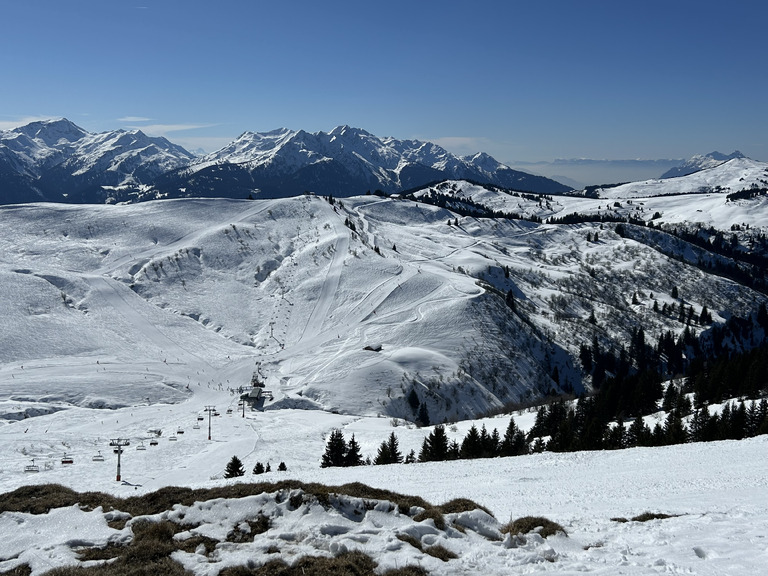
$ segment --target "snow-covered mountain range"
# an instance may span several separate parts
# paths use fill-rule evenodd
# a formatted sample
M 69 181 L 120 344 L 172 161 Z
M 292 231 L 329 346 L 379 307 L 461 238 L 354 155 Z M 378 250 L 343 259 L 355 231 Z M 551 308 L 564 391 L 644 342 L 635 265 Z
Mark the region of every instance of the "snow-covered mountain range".
M 190 162 L 195 157 L 187 151 L 163 138 L 149 137 L 139 130 L 126 131 L 120 130 L 96 134 L 89 133 L 66 119 L 51 121 L 38 121 L 16 129 L 0 132 L 0 203 L 6 204 L 36 201 L 51 201 L 85 203 L 103 203 L 123 197 L 153 182 L 159 175 Z
M 391 193 L 447 178 L 468 179 L 514 189 L 544 193 L 568 192 L 568 187 L 549 179 L 513 170 L 482 153 L 460 158 L 433 143 L 378 138 L 362 130 L 341 126 L 328 133 L 311 133 L 283 129 L 265 133 L 247 132 L 217 152 L 198 158 L 164 138 L 149 138 L 139 130 L 91 134 L 65 119 L 35 122 L 13 130 L 0 132 L 0 204 L 42 201 L 85 203 L 103 203 L 183 197 L 288 197 L 308 191 L 341 197 L 378 190 Z
M 155 193 L 165 196 L 209 196 L 244 197 L 248 195 L 268 197 L 286 197 L 309 191 L 319 194 L 341 197 L 379 190 L 391 193 L 420 186 L 430 182 L 448 179 L 466 179 L 514 189 L 547 193 L 564 193 L 570 188 L 548 179 L 513 170 L 484 153 L 459 158 L 434 143 L 377 137 L 361 129 L 340 126 L 327 133 L 323 132 L 312 133 L 283 129 L 265 133 L 246 132 L 229 145 L 214 153 L 203 157 L 186 168 L 167 174 L 156 182 Z
M 678 166 L 671 168 L 662 175 L 661 178 L 673 178 L 688 175 L 701 170 L 715 167 L 728 161 L 734 159 L 742 159 L 746 157 L 739 151 L 735 151 L 730 154 L 725 154 L 716 151 L 703 155 L 695 155 Z

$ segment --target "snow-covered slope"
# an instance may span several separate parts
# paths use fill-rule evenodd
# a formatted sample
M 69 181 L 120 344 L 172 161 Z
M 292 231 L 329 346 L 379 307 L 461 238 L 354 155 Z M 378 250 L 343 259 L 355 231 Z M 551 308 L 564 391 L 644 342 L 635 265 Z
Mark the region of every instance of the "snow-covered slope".
M 217 574 L 224 566 L 263 562 L 277 549 L 288 559 L 359 549 L 373 555 L 384 569 L 419 563 L 433 574 L 503 574 L 542 571 L 647 574 L 662 570 L 705 574 L 758 573 L 766 561 L 762 537 L 768 528 L 766 439 L 594 453 L 558 454 L 400 466 L 319 469 L 320 458 L 329 432 L 336 427 L 357 439 L 364 455 L 374 455 L 380 442 L 394 430 L 403 451 L 418 450 L 430 428 L 415 428 L 411 390 L 434 422 L 451 421 L 496 411 L 506 402 L 534 400 L 551 390 L 582 389 L 578 346 L 595 338 L 618 351 L 632 328 L 642 324 L 650 341 L 663 331 L 683 332 L 687 325 L 653 311 L 653 302 L 673 303 L 672 288 L 698 313 L 706 305 L 716 321 L 752 310 L 766 296 L 663 252 L 664 246 L 638 242 L 596 222 L 566 225 L 462 216 L 439 207 L 402 198 L 356 197 L 333 202 L 310 195 L 276 200 L 171 200 L 112 206 L 37 204 L 0 207 L 0 493 L 31 483 L 52 483 L 132 497 L 169 485 L 218 486 L 231 455 L 241 458 L 251 480 L 297 479 L 338 485 L 353 481 L 420 495 L 437 504 L 458 497 L 471 498 L 495 513 L 497 521 L 476 512 L 463 515 L 463 529 L 436 530 L 432 520 L 417 521 L 385 507 L 342 497 L 340 506 L 292 505 L 284 492 L 182 506 L 152 519 L 188 517 L 201 523 L 188 531 L 221 540 L 255 509 L 268 514 L 273 526 L 255 543 L 220 543 L 209 556 L 203 549 L 174 556 L 196 574 Z M 764 196 L 724 203 L 725 194 L 612 200 L 516 195 L 454 180 L 438 190 L 501 209 L 545 217 L 593 209 L 646 213 L 652 200 L 660 212 L 689 220 L 699 211 L 721 224 L 737 214 L 757 235 L 766 233 Z M 127 541 L 132 531 L 108 526 L 109 512 L 68 507 L 43 517 L 14 512 L 0 513 L 0 572 L 28 563 L 35 573 L 75 562 L 74 545 Z M 528 514 L 548 517 L 564 526 L 570 536 L 489 539 L 502 522 Z M 264 412 L 238 413 L 239 387 L 247 386 L 256 371 L 275 395 Z M 404 532 L 426 547 L 439 543 L 460 557 L 445 563 L 396 538 Z M 132 441 L 122 459 L 122 481 L 116 483 L 111 438 Z M 648 511 L 676 516 L 646 523 L 613 521 Z M 447 426 L 450 439 L 462 439 L 471 422 L 461 421 Z M 486 417 L 482 423 L 503 433 L 510 416 Z M 524 431 L 531 428 L 535 413 L 521 410 L 514 417 Z M 273 472 L 257 478 L 249 473 L 257 462 L 270 462 Z M 223 416 L 212 418 L 209 442 L 204 408 L 214 406 Z M 34 460 L 38 474 L 23 471 Z M 148 443 L 161 430 L 156 447 Z M 275 470 L 282 460 L 289 472 Z
M 78 549 L 130 543 L 141 520 L 178 524 L 176 542 L 206 535 L 212 547 L 200 545 L 173 552 L 173 559 L 198 576 L 217 574 L 228 566 L 256 568 L 278 557 L 290 564 L 305 556 L 333 557 L 354 550 L 370 555 L 382 571 L 414 564 L 432 575 L 582 574 L 642 576 L 662 572 L 710 575 L 762 573 L 765 563 L 765 535 L 768 530 L 768 503 L 765 480 L 768 475 L 768 436 L 746 440 L 595 452 L 537 454 L 510 458 L 348 468 L 318 468 L 325 437 L 333 427 L 342 428 L 348 438 L 353 432 L 367 455 L 393 430 L 406 450 L 417 447 L 429 429 L 392 428 L 387 419 L 346 417 L 295 410 L 224 416 L 214 419 L 211 442 L 205 426 L 195 429 L 186 424 L 196 421 L 188 407 L 218 402 L 214 393 L 204 389 L 182 406 L 137 407 L 114 411 L 77 410 L 10 424 L 0 429 L 0 493 L 28 484 L 59 483 L 83 492 L 97 490 L 125 498 L 145 495 L 167 485 L 206 488 L 250 482 L 292 479 L 338 486 L 354 482 L 422 497 L 436 506 L 455 498 L 470 498 L 495 516 L 478 509 L 444 515 L 446 527 L 438 527 L 433 519 L 413 517 L 386 500 L 331 495 L 326 506 L 303 490 L 254 490 L 251 496 L 203 499 L 146 516 L 100 508 L 58 507 L 45 514 L 0 512 L 0 572 L 28 565 L 36 576 L 58 566 L 79 566 Z M 543 517 L 560 524 L 567 533 L 548 537 L 499 534 L 501 526 L 523 516 Z M 108 446 L 110 436 L 132 439 L 121 459 L 121 482 L 115 480 L 116 457 Z M 224 467 L 234 454 L 242 460 L 247 476 L 223 480 Z M 148 427 L 165 429 L 156 446 L 135 450 Z M 425 550 L 439 544 L 457 557 L 443 562 Z M 255 477 L 250 471 L 257 462 L 270 462 L 272 472 Z M 660 517 L 645 522 L 628 520 L 648 512 Z M 34 474 L 22 471 L 33 460 L 41 471 Z M 177 421 L 187 428 L 172 441 L 167 436 L 176 433 Z M 64 450 L 72 457 L 73 465 L 59 463 Z M 483 423 L 503 428 L 507 418 Z M 275 470 L 281 460 L 288 466 L 286 473 Z M 526 429 L 530 418 L 515 416 Z M 266 530 L 254 533 L 258 519 Z M 465 430 L 448 431 L 453 439 Z M 105 461 L 91 460 L 101 451 Z
M 671 179 L 651 180 L 626 184 L 610 188 L 597 188 L 595 191 L 599 198 L 608 199 L 623 199 L 642 198 L 655 196 L 685 194 L 699 194 L 711 192 L 734 193 L 754 187 L 765 188 L 768 184 L 768 164 L 745 158 L 737 158 L 719 164 L 714 167 L 701 170 L 689 175 Z
M 662 179 L 667 178 L 673 178 L 688 175 L 701 170 L 715 167 L 723 163 L 736 158 L 746 158 L 741 152 L 737 151 L 727 155 L 716 151 L 703 155 L 696 155 L 681 164 L 666 171 L 661 177 Z
M 179 200 L 116 206 L 30 205 L 0 209 L 0 298 L 3 310 L 0 349 L 0 395 L 50 405 L 117 406 L 126 400 L 179 401 L 187 395 L 186 386 L 245 387 L 259 364 L 277 398 L 271 406 L 302 407 L 413 420 L 419 403 L 425 405 L 432 421 L 461 419 L 541 397 L 551 390 L 579 392 L 583 387 L 578 349 L 597 335 L 605 345 L 619 350 L 635 326 L 643 325 L 651 342 L 664 331 L 682 332 L 686 324 L 652 311 L 654 303 L 674 302 L 670 292 L 676 286 L 697 313 L 706 306 L 718 319 L 746 314 L 765 297 L 740 284 L 696 267 L 696 261 L 624 237 L 598 224 L 553 225 L 500 219 L 458 218 L 446 209 L 402 199 L 364 196 L 333 203 L 310 195 L 290 199 L 257 201 Z M 496 193 L 505 199 L 534 203 L 531 199 Z M 104 386 L 105 369 L 113 372 Z M 586 321 L 594 313 L 597 327 Z

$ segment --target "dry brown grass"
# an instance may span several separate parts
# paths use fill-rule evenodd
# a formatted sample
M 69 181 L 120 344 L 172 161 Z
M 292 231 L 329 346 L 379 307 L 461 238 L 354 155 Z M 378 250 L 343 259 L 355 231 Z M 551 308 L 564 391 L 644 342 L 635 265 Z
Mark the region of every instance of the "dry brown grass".
M 407 543 L 420 551 L 424 550 L 423 549 L 421 541 L 414 537 L 410 535 L 402 533 L 398 533 L 396 537 L 400 540 Z
M 526 534 L 536 530 L 537 528 L 542 527 L 538 531 L 539 535 L 545 538 L 560 532 L 567 536 L 567 533 L 563 527 L 557 523 L 543 517 L 526 516 L 513 521 L 501 528 L 501 533 L 510 533 L 514 535 L 519 534 Z
M 611 521 L 622 523 L 626 523 L 630 521 L 639 522 L 645 522 L 658 519 L 665 519 L 677 517 L 680 515 L 674 515 L 662 513 L 645 512 L 639 515 L 635 516 L 630 519 L 623 517 L 617 517 L 611 518 Z
M 436 528 L 440 530 L 444 530 L 446 526 L 445 520 L 441 512 L 437 508 L 431 507 L 424 510 L 413 517 L 414 521 L 419 522 L 429 519 L 433 520 Z
M 469 499 L 463 498 L 456 498 L 436 507 L 444 514 L 447 514 L 471 511 L 479 509 L 485 512 L 491 516 L 495 517 L 491 511 L 485 507 Z
M 226 535 L 226 542 L 240 543 L 253 541 L 255 536 L 259 534 L 262 534 L 269 530 L 271 523 L 269 518 L 261 513 L 260 513 L 253 519 L 244 520 L 250 529 L 246 532 L 242 531 L 237 527 Z
M 371 557 L 361 552 L 350 552 L 334 557 L 301 557 L 292 567 L 281 560 L 272 560 L 263 565 L 256 568 L 249 568 L 244 566 L 227 568 L 219 572 L 220 576 L 356 576 L 373 575 L 377 564 Z
M 384 573 L 383 576 L 429 576 L 429 572 L 421 566 L 410 565 L 400 568 L 392 569 Z
M 454 553 L 441 545 L 437 544 L 424 549 L 425 553 L 446 562 L 452 559 L 456 559 L 458 556 Z
M 53 508 L 67 507 L 76 504 L 91 509 L 101 505 L 105 511 L 118 510 L 136 516 L 153 515 L 169 510 L 176 504 L 188 506 L 197 501 L 205 501 L 218 498 L 240 498 L 257 494 L 300 489 L 307 494 L 314 496 L 322 504 L 328 506 L 331 494 L 341 494 L 368 500 L 387 500 L 398 506 L 401 513 L 409 514 L 411 507 L 434 508 L 421 497 L 399 494 L 391 491 L 371 487 L 358 482 L 335 486 L 328 486 L 316 483 L 306 483 L 295 480 L 284 480 L 272 483 L 242 483 L 206 489 L 193 489 L 185 487 L 165 487 L 151 493 L 121 499 L 107 494 L 96 492 L 78 493 L 64 486 L 52 484 L 25 486 L 0 496 L 0 512 L 9 511 L 39 514 L 47 513 Z
M 454 513 L 478 508 L 487 510 L 468 499 L 456 499 L 437 507 L 416 496 L 405 495 L 356 483 L 333 486 L 285 480 L 273 483 L 236 484 L 207 489 L 194 489 L 183 487 L 166 487 L 151 493 L 123 499 L 99 492 L 78 493 L 64 486 L 53 484 L 22 487 L 0 496 L 0 512 L 11 511 L 44 514 L 55 508 L 78 505 L 88 510 L 101 506 L 105 511 L 118 510 L 133 517 L 154 515 L 172 509 L 174 505 L 191 505 L 195 502 L 221 498 L 240 498 L 257 494 L 279 492 L 284 500 L 292 490 L 303 490 L 302 502 L 315 500 L 328 508 L 333 494 L 364 499 L 366 508 L 374 507 L 374 501 L 388 501 L 398 507 L 401 513 L 409 514 L 415 506 L 424 510 L 413 518 L 418 522 L 432 517 L 437 529 L 445 529 L 444 513 Z M 105 563 L 85 568 L 81 566 L 56 568 L 45 576 L 189 576 L 182 566 L 171 559 L 170 554 L 176 550 L 193 551 L 202 543 L 210 554 L 218 542 L 198 535 L 182 541 L 173 540 L 174 535 L 185 528 L 169 521 L 154 522 L 143 520 L 131 523 L 134 539 L 125 546 L 110 545 L 102 548 L 77 549 L 80 560 L 101 560 Z M 301 558 L 292 567 L 279 560 L 273 560 L 258 568 L 239 567 L 221 571 L 222 576 L 256 575 L 261 576 L 359 576 L 373 573 L 376 563 L 371 557 L 358 552 L 351 552 L 335 558 L 313 557 Z M 417 565 L 386 571 L 382 576 L 424 576 L 428 573 Z M 260 515 L 250 522 L 250 538 L 269 529 L 269 519 Z M 452 553 L 440 546 L 434 546 L 424 551 L 442 559 L 449 559 Z M 29 576 L 31 571 L 26 564 L 0 576 Z M 126 525 L 125 519 L 113 522 L 118 530 Z
M 12 569 L 8 571 L 0 572 L 0 576 L 31 576 L 31 569 L 29 565 L 23 564 Z

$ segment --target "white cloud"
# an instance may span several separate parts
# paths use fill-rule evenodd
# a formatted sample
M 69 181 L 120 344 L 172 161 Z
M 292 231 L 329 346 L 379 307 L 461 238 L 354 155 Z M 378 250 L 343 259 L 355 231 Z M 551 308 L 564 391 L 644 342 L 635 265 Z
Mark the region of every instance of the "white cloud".
M 0 120 L 0 130 L 11 130 L 18 127 L 23 126 L 32 122 L 50 120 L 54 119 L 58 119 L 61 117 L 49 116 L 28 116 L 12 120 Z
M 139 129 L 148 135 L 157 136 L 166 136 L 170 133 L 184 131 L 208 128 L 216 126 L 216 124 L 151 124 L 153 125 L 131 126 L 128 127 L 132 129 Z
M 150 122 L 151 118 L 142 117 L 138 116 L 125 116 L 116 120 L 119 122 L 132 123 L 139 122 Z

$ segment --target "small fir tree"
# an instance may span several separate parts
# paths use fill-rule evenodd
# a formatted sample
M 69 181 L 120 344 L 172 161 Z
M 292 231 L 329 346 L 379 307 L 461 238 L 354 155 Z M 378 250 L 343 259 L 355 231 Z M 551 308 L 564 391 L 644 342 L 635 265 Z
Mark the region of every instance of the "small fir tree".
M 345 465 L 345 456 L 347 452 L 347 446 L 342 432 L 338 429 L 334 429 L 331 433 L 328 440 L 325 452 L 322 457 L 321 463 L 321 467 L 333 467 Z
M 230 478 L 243 476 L 245 474 L 245 470 L 241 461 L 237 456 L 233 456 L 226 466 L 225 471 L 225 478 Z
M 277 470 L 282 472 L 283 471 L 287 471 L 287 467 L 285 463 L 282 460 L 278 466 Z
M 265 470 L 263 465 L 261 462 L 257 462 L 253 470 L 253 474 L 260 475 L 258 474 L 263 474 Z
M 347 450 L 344 457 L 344 466 L 359 466 L 363 464 L 363 458 L 360 451 L 360 447 L 355 438 L 354 433 L 347 446 Z

